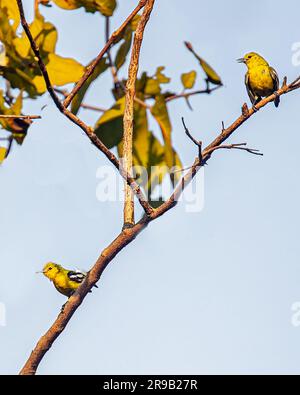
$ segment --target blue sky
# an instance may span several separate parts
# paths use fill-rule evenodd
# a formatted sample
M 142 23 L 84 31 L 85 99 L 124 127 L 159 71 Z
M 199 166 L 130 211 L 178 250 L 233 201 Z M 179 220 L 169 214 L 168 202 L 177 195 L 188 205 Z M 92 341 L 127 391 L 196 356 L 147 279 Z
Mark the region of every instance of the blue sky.
M 300 353 L 300 327 L 292 326 L 292 305 L 300 300 L 300 279 L 298 229 L 299 219 L 299 91 L 283 97 L 279 110 L 270 105 L 250 119 L 229 141 L 237 143 L 244 141 L 265 153 L 263 158 L 236 151 L 216 153 L 205 170 L 205 206 L 200 213 L 187 213 L 183 204 L 154 223 L 117 257 L 104 273 L 98 289 L 88 296 L 68 326 L 41 363 L 39 374 L 98 374 L 299 373 Z M 65 300 L 44 277 L 34 274 L 50 259 L 68 267 L 90 268 L 102 250 L 118 233 L 122 225 L 122 203 L 100 203 L 96 198 L 97 168 L 107 164 L 106 159 L 94 148 L 80 130 L 63 118 L 45 94 L 39 101 L 27 103 L 26 111 L 39 114 L 42 105 L 49 104 L 42 113 L 43 118 L 33 124 L 23 147 L 15 149 L 0 170 L 1 194 L 0 258 L 2 265 L 0 284 L 0 301 L 6 305 L 6 327 L 0 327 L 0 372 L 13 374 L 19 370 L 36 342 L 52 323 Z M 291 80 L 300 75 L 300 67 L 292 63 L 292 45 L 300 41 L 298 17 L 299 1 L 285 0 L 285 19 L 274 11 L 274 1 L 255 1 L 245 10 L 245 2 L 217 1 L 212 4 L 193 1 L 158 1 L 147 29 L 142 51 L 141 70 L 154 71 L 158 65 L 165 65 L 167 74 L 172 77 L 172 88 L 180 90 L 180 74 L 198 66 L 184 46 L 183 40 L 191 41 L 197 51 L 219 71 L 226 86 L 209 96 L 198 96 L 191 100 L 194 110 L 190 113 L 184 101 L 177 100 L 169 106 L 174 127 L 173 142 L 187 166 L 197 153 L 185 136 L 179 119 L 183 116 L 195 136 L 207 144 L 220 132 L 222 120 L 227 125 L 238 117 L 243 102 L 248 100 L 243 82 L 246 69 L 234 61 L 251 50 L 261 53 L 279 73 L 281 81 L 285 74 Z M 85 64 L 98 53 L 103 44 L 104 19 L 97 15 L 85 14 L 82 10 L 66 12 L 55 6 L 42 12 L 59 30 L 58 54 L 75 58 Z M 109 74 L 96 83 L 88 94 L 87 102 L 107 107 L 112 103 L 110 78 Z M 117 27 L 137 1 L 120 1 L 112 26 Z M 97 114 L 83 111 L 79 114 L 92 125 L 97 118 Z M 25 0 L 26 12 L 31 15 L 32 1 Z

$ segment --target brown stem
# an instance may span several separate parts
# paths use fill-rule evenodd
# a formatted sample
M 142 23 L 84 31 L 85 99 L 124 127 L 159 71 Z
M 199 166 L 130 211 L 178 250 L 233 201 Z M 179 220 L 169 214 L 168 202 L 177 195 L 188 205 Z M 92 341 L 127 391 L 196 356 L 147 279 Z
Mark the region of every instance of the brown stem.
M 131 175 L 132 171 L 133 138 L 134 107 L 135 94 L 136 92 L 135 88 L 139 66 L 140 54 L 145 28 L 149 19 L 156 0 L 149 0 L 145 6 L 143 13 L 139 22 L 135 33 L 130 62 L 126 87 L 125 104 L 125 108 L 123 122 L 123 126 L 124 130 L 123 135 L 123 165 L 125 172 Z M 131 188 L 125 184 L 124 218 L 124 226 L 126 227 L 134 225 L 134 197 Z
M 209 94 L 222 87 L 222 85 L 221 85 L 211 88 L 207 87 L 206 89 L 189 92 L 184 92 L 180 94 L 173 95 L 166 98 L 166 102 L 168 102 L 176 100 L 181 98 L 185 98 L 187 99 L 192 96 L 203 94 Z
M 41 116 L 37 115 L 2 115 L 1 113 L 0 118 L 0 119 L 4 118 L 5 120 L 5 118 L 10 119 L 8 118 L 13 119 L 41 119 Z
M 108 49 L 107 52 L 107 54 L 109 65 L 113 79 L 113 80 L 115 87 L 117 86 L 119 81 L 118 79 L 117 72 L 116 68 L 113 63 L 110 51 L 110 49 Z M 110 34 L 110 17 L 107 16 L 106 18 L 105 29 L 106 42 L 110 41 L 109 40 Z
M 104 112 L 108 110 L 102 107 L 92 105 L 84 103 L 81 103 L 80 106 L 81 108 L 98 112 Z M 66 98 L 68 96 L 68 92 L 66 90 L 57 88 L 54 88 L 55 92 L 60 94 L 64 96 Z

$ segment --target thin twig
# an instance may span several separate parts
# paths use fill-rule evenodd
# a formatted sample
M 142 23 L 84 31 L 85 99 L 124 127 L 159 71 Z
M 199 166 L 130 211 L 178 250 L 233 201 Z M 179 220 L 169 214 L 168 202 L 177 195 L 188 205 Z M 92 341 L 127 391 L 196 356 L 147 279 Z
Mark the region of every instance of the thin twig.
M 221 145 L 216 147 L 212 147 L 211 149 L 207 151 L 207 154 L 209 154 L 219 149 L 236 149 L 245 151 L 254 155 L 256 155 L 263 156 L 263 152 L 262 154 L 259 150 L 246 147 L 247 145 L 247 143 L 239 143 L 239 144 Z
M 117 70 L 113 63 L 110 51 L 110 46 L 107 51 L 107 54 L 109 65 L 113 79 L 114 84 L 115 88 L 117 87 L 119 82 L 117 74 Z M 105 31 L 106 42 L 109 42 L 110 32 L 110 17 L 108 16 L 106 16 Z
M 84 103 L 81 103 L 80 106 L 81 108 L 93 111 L 100 112 L 104 113 L 103 112 L 107 111 L 107 109 L 101 107 L 88 104 Z M 55 92 L 60 94 L 66 97 L 68 96 L 68 92 L 66 90 L 57 88 L 54 88 Z
M 206 89 L 189 92 L 184 92 L 180 94 L 173 95 L 166 98 L 166 102 L 168 102 L 176 100 L 182 98 L 188 98 L 195 95 L 205 94 L 209 94 L 222 87 L 222 85 L 219 85 L 212 88 L 207 87 Z
M 6 119 L 4 118 L 11 119 L 41 119 L 41 116 L 37 115 L 5 115 L 1 114 L 0 117 L 0 119 Z
M 72 90 L 69 95 L 64 101 L 64 106 L 67 108 L 75 96 L 79 91 L 86 81 L 93 73 L 96 67 L 105 54 L 123 32 L 127 26 L 138 12 L 144 7 L 148 0 L 140 0 L 137 6 L 122 24 L 116 31 L 114 31 L 110 38 L 105 45 L 98 55 L 91 64 L 87 67 L 85 72 L 81 79 L 77 83 Z M 16 0 L 19 2 L 22 0 Z
M 182 121 L 185 131 L 186 134 L 189 138 L 198 148 L 198 157 L 200 161 L 200 164 L 202 161 L 202 141 L 199 141 L 194 138 L 191 134 L 186 125 L 183 117 L 182 116 Z

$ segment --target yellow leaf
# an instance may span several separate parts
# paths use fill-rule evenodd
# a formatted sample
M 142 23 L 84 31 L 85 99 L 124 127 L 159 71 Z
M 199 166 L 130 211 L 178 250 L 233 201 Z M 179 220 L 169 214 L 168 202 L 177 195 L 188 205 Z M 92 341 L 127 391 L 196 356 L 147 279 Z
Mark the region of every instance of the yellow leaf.
M 81 1 L 75 0 L 53 0 L 54 3 L 58 6 L 64 9 L 69 10 L 73 10 L 78 8 L 81 7 L 80 2 Z
M 174 158 L 171 139 L 172 127 L 169 116 L 168 111 L 166 104 L 165 99 L 162 95 L 157 95 L 154 106 L 152 107 L 151 112 L 154 117 L 158 123 L 160 127 L 163 137 L 165 144 L 166 152 L 165 150 L 166 162 L 170 168 L 174 165 Z
M 181 80 L 183 85 L 185 89 L 191 89 L 194 87 L 196 79 L 197 74 L 196 71 L 190 71 L 192 72 L 184 73 L 181 76 Z
M 6 157 L 7 149 L 4 147 L 0 147 L 0 164 L 3 162 Z
M 165 76 L 165 74 L 163 74 L 163 72 L 165 68 L 164 66 L 161 66 L 157 68 L 155 76 L 159 84 L 166 84 L 170 82 L 171 80 L 170 78 Z
M 185 42 L 185 44 L 188 49 L 196 58 L 199 62 L 201 66 L 207 77 L 207 80 L 212 83 L 216 85 L 222 85 L 222 82 L 220 77 L 212 67 L 201 57 L 195 52 L 193 48 L 191 43 L 187 42 Z
M 7 9 L 7 12 L 9 20 L 13 21 L 13 23 L 10 23 L 14 30 L 16 30 L 18 27 L 20 23 L 20 19 L 19 12 L 17 4 L 17 2 L 12 0 L 0 0 L 0 9 L 5 8 Z
M 45 22 L 44 25 L 43 33 L 44 37 L 42 45 L 40 49 L 44 52 L 50 53 L 55 52 L 56 45 L 58 37 L 57 31 L 53 24 L 49 22 Z
M 7 66 L 8 62 L 8 59 L 6 55 L 6 51 L 4 46 L 1 42 L 0 45 L 0 66 Z
M 24 31 L 23 31 L 21 37 L 16 37 L 13 41 L 16 50 L 20 56 L 22 58 L 27 58 L 31 49 L 30 43 Z M 35 19 L 30 25 L 30 31 L 38 46 L 40 46 L 43 39 L 43 31 L 44 25 L 43 20 L 39 19 L 40 18 L 35 18 Z
M 83 7 L 85 8 L 87 12 L 94 12 L 99 11 L 105 16 L 112 16 L 113 13 L 117 5 L 116 0 L 53 0 L 55 4 L 64 9 L 69 10 L 73 10 L 78 8 Z
M 61 86 L 70 83 L 77 82 L 81 78 L 83 74 L 85 69 L 80 63 L 75 60 L 71 58 L 64 58 L 60 56 L 50 52 L 49 57 L 49 61 L 47 64 L 47 68 L 51 83 L 57 86 Z M 32 81 L 36 87 L 39 94 L 46 92 L 46 86 L 44 80 L 42 76 L 36 76 Z

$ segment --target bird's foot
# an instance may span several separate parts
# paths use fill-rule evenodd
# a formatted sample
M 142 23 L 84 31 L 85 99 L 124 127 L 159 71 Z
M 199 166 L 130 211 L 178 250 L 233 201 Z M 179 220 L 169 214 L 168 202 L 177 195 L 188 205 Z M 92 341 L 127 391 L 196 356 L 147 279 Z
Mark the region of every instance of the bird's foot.
M 257 105 L 253 105 L 252 108 L 255 113 L 259 111 L 259 109 L 255 106 Z

